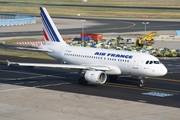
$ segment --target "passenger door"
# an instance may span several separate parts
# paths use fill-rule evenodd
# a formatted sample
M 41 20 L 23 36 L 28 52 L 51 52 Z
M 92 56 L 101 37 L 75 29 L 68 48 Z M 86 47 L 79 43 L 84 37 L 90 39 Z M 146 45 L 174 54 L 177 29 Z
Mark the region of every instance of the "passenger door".
M 137 56 L 133 59 L 132 63 L 133 61 L 132 66 L 132 72 L 133 74 L 137 74 L 138 76 L 139 72 L 139 68 L 138 63 L 139 65 L 140 56 Z

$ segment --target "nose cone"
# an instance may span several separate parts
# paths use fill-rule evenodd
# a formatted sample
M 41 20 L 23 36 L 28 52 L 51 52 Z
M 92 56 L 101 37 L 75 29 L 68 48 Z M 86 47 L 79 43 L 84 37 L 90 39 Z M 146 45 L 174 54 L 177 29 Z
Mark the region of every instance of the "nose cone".
M 160 76 L 162 76 L 166 75 L 168 71 L 167 72 L 167 68 L 163 65 L 160 70 L 159 72 Z

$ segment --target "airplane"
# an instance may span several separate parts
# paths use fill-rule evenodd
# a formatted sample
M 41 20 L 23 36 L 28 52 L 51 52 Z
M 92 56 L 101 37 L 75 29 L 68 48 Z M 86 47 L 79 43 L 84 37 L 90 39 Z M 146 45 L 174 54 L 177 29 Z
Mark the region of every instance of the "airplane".
M 145 86 L 144 82 L 144 78 L 149 77 L 155 77 L 164 76 L 167 72 L 167 68 L 161 63 L 159 59 L 149 54 L 137 52 L 127 51 L 112 50 L 96 48 L 88 48 L 84 47 L 72 46 L 68 45 L 63 39 L 57 29 L 48 12 L 45 7 L 40 7 L 40 14 L 43 28 L 43 32 L 45 41 L 45 45 L 42 45 L 37 48 L 27 48 L 19 47 L 19 49 L 24 50 L 43 52 L 48 55 L 60 61 L 63 61 L 67 64 L 57 64 L 35 63 L 27 63 L 15 62 L 11 62 L 7 60 L 7 65 L 16 64 L 20 66 L 43 67 L 64 68 L 68 68 L 80 70 L 81 76 L 79 79 L 79 84 L 84 86 L 88 82 L 95 84 L 104 84 L 109 77 L 110 82 L 118 79 L 118 75 L 128 75 L 135 76 L 139 78 L 140 82 L 139 87 L 144 87 Z

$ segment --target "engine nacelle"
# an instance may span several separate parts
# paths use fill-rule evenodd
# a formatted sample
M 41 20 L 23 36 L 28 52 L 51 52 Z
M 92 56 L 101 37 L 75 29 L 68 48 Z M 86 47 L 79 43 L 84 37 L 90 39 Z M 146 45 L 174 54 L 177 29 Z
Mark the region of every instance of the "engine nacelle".
M 85 80 L 89 82 L 90 82 L 97 84 L 102 84 L 106 82 L 107 78 L 107 76 L 105 72 L 101 71 L 86 71 L 85 75 L 84 76 Z

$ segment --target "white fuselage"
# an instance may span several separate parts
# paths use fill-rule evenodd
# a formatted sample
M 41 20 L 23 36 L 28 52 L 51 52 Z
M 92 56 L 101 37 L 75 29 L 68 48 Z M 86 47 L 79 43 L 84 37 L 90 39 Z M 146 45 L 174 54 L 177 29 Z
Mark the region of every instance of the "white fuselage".
M 52 53 L 48 53 L 48 55 L 58 60 L 64 61 L 68 64 L 91 65 L 102 66 L 100 65 L 107 66 L 116 66 L 121 70 L 121 74 L 125 74 L 137 76 L 151 77 L 152 76 L 162 76 L 166 74 L 167 70 L 165 66 L 155 57 L 151 55 L 144 53 L 128 51 L 113 50 L 96 48 L 77 47 L 75 46 L 58 46 L 44 45 L 45 46 L 41 46 L 41 48 L 47 48 L 52 50 L 53 52 Z M 115 71 L 114 74 L 118 74 Z M 110 73 L 108 74 L 112 74 L 114 73 Z

